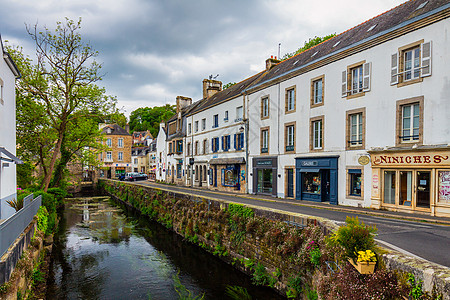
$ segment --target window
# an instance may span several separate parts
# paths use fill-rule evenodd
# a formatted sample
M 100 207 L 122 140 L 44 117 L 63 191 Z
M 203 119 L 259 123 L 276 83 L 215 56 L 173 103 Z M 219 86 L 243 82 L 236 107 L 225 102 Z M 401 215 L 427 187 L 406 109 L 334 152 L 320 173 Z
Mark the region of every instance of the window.
M 222 185 L 225 186 L 236 186 L 239 182 L 239 170 L 234 166 L 236 165 L 226 165 L 226 168 L 225 168 L 221 170 L 222 174 Z
M 218 123 L 219 125 L 218 120 L 218 114 L 214 115 L 213 116 L 213 124 L 212 128 L 217 128 L 219 126 Z
M 134 158 L 134 165 L 137 165 L 138 163 L 138 158 Z
M 261 153 L 268 153 L 269 147 L 268 149 L 269 141 L 269 128 L 261 128 Z
M 191 142 L 187 143 L 187 156 L 190 156 L 191 154 L 191 143 L 189 143 Z
M 362 109 L 358 109 L 347 111 L 346 116 L 347 116 L 346 123 L 346 150 L 350 150 L 363 149 L 365 145 L 365 108 L 360 108 Z
M 438 201 L 441 203 L 450 203 L 450 171 L 446 170 L 440 170 L 442 171 L 438 171 L 438 188 L 439 192 Z
M 230 135 L 225 135 L 227 136 L 222 136 L 222 150 L 224 151 L 228 151 L 230 148 Z
M 286 124 L 285 125 L 285 151 L 288 152 L 295 152 L 295 122 L 290 123 Z
M 172 148 L 172 142 L 170 142 L 169 145 L 169 153 L 168 151 L 169 154 L 173 153 Z
M 182 176 L 182 164 L 177 164 L 177 172 L 176 170 L 177 174 L 177 178 L 181 178 Z
M 113 152 L 110 151 L 106 152 L 106 161 L 110 161 L 108 162 L 112 161 L 112 153 Z
M 228 111 L 225 111 L 224 122 L 228 122 L 228 118 L 229 120 L 228 116 L 229 117 L 228 115 Z
M 108 147 L 112 147 L 112 142 L 111 138 L 108 138 L 106 143 Z
M 391 85 L 397 85 L 402 86 L 406 84 L 421 82 L 423 77 L 431 76 L 431 41 L 424 43 L 422 40 L 417 42 L 407 45 L 398 49 L 398 52 L 391 55 Z
M 219 139 L 217 136 L 216 138 L 212 138 L 211 146 L 212 148 L 212 152 L 217 152 L 219 149 Z
M 203 154 L 206 154 L 207 152 L 207 141 L 205 138 L 203 141 Z
M 195 153 L 193 154 L 198 155 L 198 141 L 196 141 L 195 144 L 195 151 L 194 149 Z
M 402 100 L 397 101 L 397 134 L 396 145 L 399 146 L 410 143 L 423 144 L 423 96 Z
M 321 173 L 319 172 L 304 172 L 306 173 L 302 173 L 302 192 L 305 193 L 317 194 L 321 195 Z
M 310 149 L 313 151 L 322 150 L 323 148 L 323 116 L 319 116 L 321 117 L 312 118 L 311 121 L 310 145 Z
M 178 153 L 182 153 L 183 151 L 183 142 L 182 140 L 178 140 L 177 142 L 176 140 L 176 148 L 177 146 L 176 151 Z
M 195 132 L 198 132 L 199 126 L 197 125 L 199 125 L 197 120 L 196 122 L 195 120 L 194 127 Z
M 362 170 L 360 169 L 348 169 L 348 185 L 349 183 L 348 189 L 348 193 L 347 193 L 349 196 L 358 197 L 358 198 L 362 196 Z
M 119 148 L 123 148 L 123 138 L 119 138 L 118 141 L 118 146 Z
M 244 133 L 239 133 L 235 135 L 235 149 L 238 150 L 242 150 L 244 147 Z
M 192 125 L 190 122 L 188 125 L 188 134 L 191 134 L 192 130 Z
M 395 192 L 396 182 L 395 178 L 396 172 L 394 171 L 384 171 L 384 203 L 389 204 L 395 204 Z
M 311 79 L 311 107 L 315 107 L 323 105 L 324 99 L 324 75 Z
M 236 118 L 235 122 L 237 122 L 242 121 L 243 117 L 243 108 L 244 107 L 240 106 L 236 108 Z
M 285 97 L 286 97 L 285 101 L 286 101 L 285 109 L 286 113 L 290 113 L 295 111 L 296 107 L 296 90 L 295 86 L 287 89 L 286 90 Z
M 263 97 L 261 100 L 261 119 L 265 119 L 269 117 L 269 97 Z
M 352 65 L 348 66 L 346 70 L 342 72 L 342 97 L 354 98 L 355 97 L 363 96 L 365 92 L 370 91 L 371 83 L 371 63 L 363 61 Z
M 123 152 L 118 152 L 118 161 L 123 161 Z
M 202 130 L 205 130 L 206 128 L 206 118 L 202 119 Z

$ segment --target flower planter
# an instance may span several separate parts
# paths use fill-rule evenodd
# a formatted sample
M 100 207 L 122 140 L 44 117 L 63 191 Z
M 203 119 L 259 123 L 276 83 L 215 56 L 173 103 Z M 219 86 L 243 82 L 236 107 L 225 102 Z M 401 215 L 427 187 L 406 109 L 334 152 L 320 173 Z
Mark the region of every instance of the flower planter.
M 360 274 L 373 274 L 375 269 L 376 263 L 377 262 L 356 262 L 356 265 L 351 258 L 350 260 L 349 258 L 349 262 L 357 269 Z

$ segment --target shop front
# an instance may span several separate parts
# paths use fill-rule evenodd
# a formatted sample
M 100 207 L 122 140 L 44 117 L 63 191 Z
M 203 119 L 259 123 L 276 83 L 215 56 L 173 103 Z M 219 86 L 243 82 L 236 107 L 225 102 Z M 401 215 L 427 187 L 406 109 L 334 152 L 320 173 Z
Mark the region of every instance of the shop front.
M 246 193 L 245 186 L 245 182 L 246 178 L 245 173 L 245 158 L 214 158 L 209 161 L 210 168 L 209 173 L 210 177 L 209 178 L 210 182 L 209 183 L 210 187 L 215 187 L 220 190 L 227 191 L 237 191 L 241 192 Z
M 372 167 L 372 192 L 371 196 L 373 208 L 381 208 L 396 211 L 429 213 L 434 216 L 450 216 L 450 148 L 424 148 L 423 149 L 405 150 L 370 151 Z
M 265 157 L 263 158 L 253 158 L 253 191 L 257 194 L 264 194 L 268 195 L 277 196 L 277 157 Z
M 338 156 L 334 156 L 332 157 L 314 157 L 296 158 L 296 199 L 320 202 L 330 202 L 330 204 L 338 204 L 337 198 L 338 192 Z

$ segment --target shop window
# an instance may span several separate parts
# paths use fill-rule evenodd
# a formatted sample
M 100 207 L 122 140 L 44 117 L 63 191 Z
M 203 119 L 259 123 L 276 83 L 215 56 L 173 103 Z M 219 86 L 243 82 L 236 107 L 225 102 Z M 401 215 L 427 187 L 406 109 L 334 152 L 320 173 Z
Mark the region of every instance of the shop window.
M 257 192 L 259 193 L 268 194 L 272 194 L 273 180 L 273 173 L 272 169 L 258 169 L 257 178 Z
M 400 180 L 399 195 L 399 204 L 401 205 L 410 206 L 412 205 L 413 185 L 413 172 L 411 171 L 400 171 L 400 175 L 399 176 Z
M 396 182 L 395 177 L 396 179 L 396 172 L 394 171 L 384 171 L 384 203 L 387 204 L 395 204 L 395 198 Z
M 306 193 L 321 194 L 321 174 L 318 172 L 304 172 L 302 176 L 302 192 Z
M 233 165 L 227 165 L 226 168 L 222 169 L 222 185 L 225 186 L 231 186 L 233 187 L 237 185 L 238 184 L 239 174 L 239 170 Z
M 324 103 L 324 75 L 311 79 L 311 108 L 323 105 Z
M 348 66 L 346 70 L 342 72 L 342 97 L 347 98 L 345 97 L 351 98 L 364 95 L 364 93 L 370 91 L 371 83 L 371 63 L 363 61 L 358 63 Z
M 182 164 L 177 164 L 177 171 L 176 169 L 177 174 L 177 178 L 181 178 L 182 174 Z
M 261 119 L 265 119 L 269 118 L 269 98 L 268 96 L 261 98 Z
M 321 151 L 323 148 L 323 138 L 324 134 L 323 125 L 324 120 L 323 116 L 319 116 L 321 117 L 312 118 L 311 120 L 310 131 L 310 147 L 311 151 Z
M 423 41 L 419 41 L 399 48 L 398 52 L 391 55 L 391 85 L 396 85 L 400 86 L 408 84 L 422 81 L 424 77 L 431 76 L 431 58 L 432 54 L 431 50 L 431 41 L 424 43 Z
M 438 189 L 439 193 L 438 200 L 441 203 L 450 203 L 450 171 L 438 171 Z
M 397 101 L 397 134 L 396 145 L 399 146 L 411 144 L 423 144 L 423 96 L 402 100 Z
M 261 153 L 268 153 L 269 151 L 268 144 L 269 146 L 269 129 L 267 128 L 261 128 L 261 132 L 260 143 L 261 147 L 260 149 Z
M 296 88 L 295 86 L 293 87 L 287 88 L 285 94 L 285 112 L 288 113 L 295 112 L 296 106 Z
M 348 172 L 349 189 L 348 194 L 349 196 L 360 197 L 362 196 L 362 173 L 361 169 L 349 169 Z
M 285 124 L 285 151 L 288 152 L 295 152 L 295 122 L 291 123 Z

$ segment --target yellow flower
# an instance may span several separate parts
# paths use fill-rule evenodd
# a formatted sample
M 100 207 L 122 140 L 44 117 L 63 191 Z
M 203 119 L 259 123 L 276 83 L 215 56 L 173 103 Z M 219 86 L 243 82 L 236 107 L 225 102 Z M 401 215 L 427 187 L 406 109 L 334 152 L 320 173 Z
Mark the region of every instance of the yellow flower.
M 366 251 L 357 251 L 358 257 L 357 261 L 360 262 L 376 262 L 376 256 L 374 252 L 370 250 L 366 250 Z

